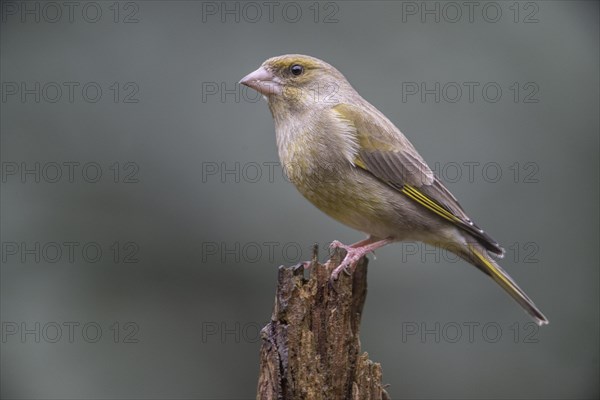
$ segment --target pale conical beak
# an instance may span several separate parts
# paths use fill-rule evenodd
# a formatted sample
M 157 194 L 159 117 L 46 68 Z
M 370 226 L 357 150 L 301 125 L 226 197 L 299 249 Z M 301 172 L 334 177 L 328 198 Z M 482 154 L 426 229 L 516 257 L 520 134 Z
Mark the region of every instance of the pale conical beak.
M 282 88 L 280 80 L 269 71 L 263 67 L 261 67 L 242 78 L 239 83 L 249 87 L 266 96 L 277 95 L 282 94 Z

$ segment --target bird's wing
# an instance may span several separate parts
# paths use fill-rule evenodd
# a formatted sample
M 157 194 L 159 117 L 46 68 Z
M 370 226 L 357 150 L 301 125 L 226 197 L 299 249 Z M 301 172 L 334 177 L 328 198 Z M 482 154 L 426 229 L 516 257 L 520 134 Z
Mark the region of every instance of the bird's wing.
M 359 149 L 354 162 L 356 166 L 370 173 L 378 179 L 384 182 L 415 202 L 472 235 L 491 252 L 502 255 L 504 251 L 498 243 L 471 221 L 456 199 L 435 175 L 411 144 L 397 129 L 391 122 L 384 118 L 379 118 L 372 110 L 362 111 L 355 106 L 347 104 L 338 104 L 332 108 L 341 119 L 352 127 Z

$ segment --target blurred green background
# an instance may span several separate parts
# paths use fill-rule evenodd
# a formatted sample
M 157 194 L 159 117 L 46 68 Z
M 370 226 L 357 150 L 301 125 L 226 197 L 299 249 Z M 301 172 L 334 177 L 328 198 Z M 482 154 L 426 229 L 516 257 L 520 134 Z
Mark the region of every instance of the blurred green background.
M 487 277 L 451 255 L 411 243 L 386 246 L 370 264 L 369 291 L 361 330 L 362 349 L 382 365 L 392 398 L 598 398 L 599 359 L 599 6 L 595 1 L 479 2 L 277 2 L 269 3 L 166 1 L 29 2 L 2 2 L 0 50 L 2 191 L 1 196 L 1 397 L 13 399 L 101 399 L 108 398 L 215 399 L 254 398 L 257 379 L 260 328 L 270 319 L 278 266 L 309 259 L 312 242 L 321 244 L 321 260 L 326 260 L 326 245 L 335 238 L 349 244 L 364 237 L 328 218 L 301 197 L 280 172 L 271 117 L 264 101 L 236 82 L 270 56 L 302 52 L 326 60 L 341 70 L 361 95 L 381 110 L 404 132 L 477 223 L 508 249 L 502 264 L 548 316 L 551 324 L 540 329 Z

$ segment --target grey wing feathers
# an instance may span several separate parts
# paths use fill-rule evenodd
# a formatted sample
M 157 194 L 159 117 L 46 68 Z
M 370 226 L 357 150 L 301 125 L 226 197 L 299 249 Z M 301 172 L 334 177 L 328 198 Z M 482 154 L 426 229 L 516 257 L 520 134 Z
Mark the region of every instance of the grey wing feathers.
M 423 194 L 447 211 L 458 218 L 457 226 L 475 238 L 489 251 L 501 257 L 504 253 L 504 249 L 490 236 L 471 221 L 460 205 L 457 200 L 427 166 L 408 153 L 400 151 L 396 152 L 390 152 L 360 150 L 359 156 L 371 174 L 401 192 L 404 185 L 410 185 L 416 188 Z

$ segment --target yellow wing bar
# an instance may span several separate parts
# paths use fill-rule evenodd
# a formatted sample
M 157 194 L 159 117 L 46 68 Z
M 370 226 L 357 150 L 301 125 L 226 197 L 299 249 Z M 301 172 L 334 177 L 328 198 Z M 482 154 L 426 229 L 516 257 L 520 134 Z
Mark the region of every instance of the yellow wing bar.
M 459 218 L 453 214 L 425 195 L 413 186 L 408 185 L 404 185 L 401 191 L 406 195 L 417 202 L 435 213 L 451 222 L 456 223 L 463 223 L 463 221 Z

